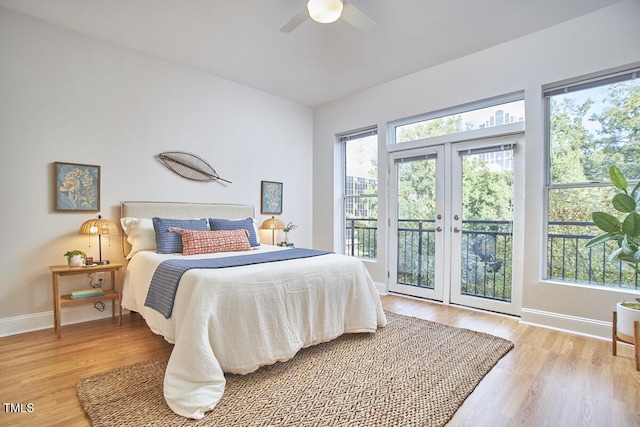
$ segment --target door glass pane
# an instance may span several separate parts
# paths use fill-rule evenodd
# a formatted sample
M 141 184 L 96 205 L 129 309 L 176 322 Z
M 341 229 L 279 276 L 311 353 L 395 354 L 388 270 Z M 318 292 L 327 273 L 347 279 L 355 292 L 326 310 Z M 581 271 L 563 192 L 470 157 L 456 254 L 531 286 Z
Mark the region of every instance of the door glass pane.
M 436 188 L 436 156 L 423 157 L 399 160 L 397 166 L 398 197 L 397 204 L 398 219 L 397 230 L 397 283 L 407 285 L 433 289 L 435 284 L 435 236 Z
M 513 193 L 513 149 L 508 149 L 474 154 L 460 153 L 462 162 L 462 206 L 461 267 L 461 294 L 503 301 L 511 301 L 512 273 L 512 215 Z

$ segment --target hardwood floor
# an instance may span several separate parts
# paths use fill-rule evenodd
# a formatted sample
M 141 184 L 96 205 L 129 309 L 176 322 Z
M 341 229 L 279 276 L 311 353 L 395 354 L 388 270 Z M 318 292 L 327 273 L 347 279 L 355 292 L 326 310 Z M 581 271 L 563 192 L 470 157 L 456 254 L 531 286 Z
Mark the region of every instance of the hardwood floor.
M 621 426 L 640 426 L 640 374 L 634 370 L 633 347 L 620 345 L 617 358 L 611 355 L 611 343 L 521 324 L 514 318 L 447 306 L 395 296 L 383 296 L 383 305 L 386 310 L 460 327 L 490 333 L 513 341 L 515 346 L 484 379 L 452 419 L 448 426 Z M 171 354 L 171 345 L 150 332 L 143 320 L 138 315 L 124 315 L 122 328 L 110 319 L 62 327 L 62 339 L 57 339 L 52 329 L 34 332 L 0 339 L 0 394 L 4 406 L 0 418 L 0 426 L 90 426 L 78 400 L 75 385 L 80 378 L 121 366 Z

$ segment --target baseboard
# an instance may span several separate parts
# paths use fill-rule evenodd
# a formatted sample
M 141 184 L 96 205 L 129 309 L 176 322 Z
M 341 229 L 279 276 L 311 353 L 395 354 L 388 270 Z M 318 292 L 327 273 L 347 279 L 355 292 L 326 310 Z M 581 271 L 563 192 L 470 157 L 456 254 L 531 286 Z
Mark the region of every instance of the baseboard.
M 0 337 L 10 336 L 33 331 L 47 329 L 51 329 L 53 335 L 54 326 L 53 311 L 45 312 L 0 319 Z M 63 326 L 66 325 L 112 317 L 111 304 L 108 300 L 105 304 L 105 309 L 102 313 L 96 309 L 90 304 L 75 306 L 62 309 L 61 322 Z
M 604 340 L 611 340 L 612 328 L 612 323 L 562 314 L 531 309 L 523 308 L 521 311 L 521 323 L 532 325 L 578 335 Z

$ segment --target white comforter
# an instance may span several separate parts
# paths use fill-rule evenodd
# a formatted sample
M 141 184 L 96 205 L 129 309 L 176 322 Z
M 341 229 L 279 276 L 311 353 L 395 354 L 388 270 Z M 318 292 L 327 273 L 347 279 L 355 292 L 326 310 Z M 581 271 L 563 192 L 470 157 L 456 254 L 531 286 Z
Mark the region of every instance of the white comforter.
M 164 395 L 168 405 L 177 414 L 198 420 L 218 403 L 224 391 L 225 383 L 224 372 L 242 374 L 250 373 L 262 366 L 290 359 L 302 348 L 334 339 L 344 333 L 371 332 L 387 324 L 378 293 L 370 276 L 361 261 L 344 255 L 332 254 L 302 259 L 230 268 L 188 270 L 181 279 L 171 317 L 167 319 L 154 310 L 144 306 L 147 290 L 156 267 L 163 261 L 175 257 L 186 258 L 181 255 L 163 255 L 152 252 L 139 252 L 130 261 L 126 271 L 122 303 L 123 307 L 140 313 L 153 331 L 175 344 L 165 373 Z M 191 256 L 195 258 L 210 258 L 216 256 L 237 256 L 243 253 L 227 253 Z M 263 245 L 260 250 L 287 250 L 282 248 Z

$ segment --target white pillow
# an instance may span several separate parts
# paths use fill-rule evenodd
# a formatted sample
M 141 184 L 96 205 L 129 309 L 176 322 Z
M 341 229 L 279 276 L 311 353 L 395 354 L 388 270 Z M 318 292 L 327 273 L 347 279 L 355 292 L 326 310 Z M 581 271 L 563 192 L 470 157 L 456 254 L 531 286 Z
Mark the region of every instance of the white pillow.
M 127 236 L 127 240 L 132 246 L 130 253 L 126 257 L 126 259 L 130 259 L 134 254 L 140 251 L 151 250 L 156 251 L 157 249 L 156 238 L 152 220 L 144 218 L 139 218 L 125 217 L 120 220 L 124 232 Z

